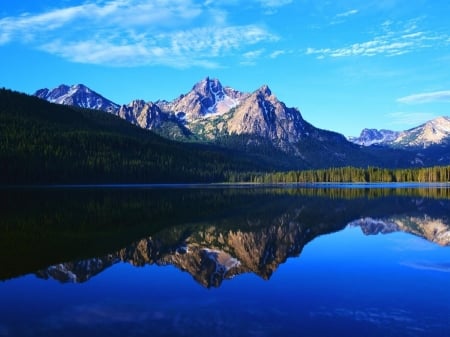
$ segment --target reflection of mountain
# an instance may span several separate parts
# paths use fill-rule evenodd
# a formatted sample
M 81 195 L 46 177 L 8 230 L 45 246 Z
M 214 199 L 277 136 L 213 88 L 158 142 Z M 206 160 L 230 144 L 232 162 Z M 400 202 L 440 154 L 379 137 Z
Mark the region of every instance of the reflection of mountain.
M 435 218 L 427 215 L 419 216 L 395 216 L 384 218 L 376 219 L 368 217 L 354 221 L 349 225 L 356 226 L 360 226 L 365 235 L 375 235 L 380 233 L 385 234 L 398 231 L 409 233 L 416 235 L 443 246 L 450 246 L 450 222 L 447 217 L 441 218 Z
M 142 239 L 116 252 L 103 257 L 59 264 L 37 272 L 38 276 L 44 278 L 53 278 L 62 282 L 83 282 L 119 261 L 127 262 L 135 266 L 153 265 L 172 265 L 191 274 L 197 282 L 206 287 L 219 286 L 224 279 L 229 279 L 239 274 L 250 272 L 254 273 L 265 279 L 269 279 L 273 272 L 289 257 L 298 256 L 307 242 L 319 235 L 343 228 L 331 226 L 319 226 L 309 227 L 296 221 L 295 214 L 285 214 L 274 220 L 274 224 L 250 230 L 231 229 L 221 226 L 202 226 L 196 230 L 189 226 L 162 231 L 154 236 Z
M 290 257 L 298 256 L 306 244 L 318 236 L 345 228 L 347 223 L 351 226 L 360 226 L 365 235 L 385 234 L 400 231 L 420 236 L 430 241 L 443 245 L 450 245 L 450 220 L 443 214 L 448 208 L 448 202 L 413 199 L 408 198 L 387 200 L 389 204 L 398 210 L 387 217 L 374 217 L 369 206 L 379 206 L 374 201 L 322 200 L 327 208 L 322 208 L 317 198 L 303 200 L 293 208 L 287 205 L 279 210 L 283 213 L 267 218 L 262 214 L 246 217 L 245 222 L 232 224 L 225 220 L 217 221 L 212 224 L 183 225 L 165 229 L 152 236 L 137 241 L 124 248 L 103 257 L 56 265 L 37 272 L 38 277 L 47 278 L 51 277 L 62 282 L 83 282 L 117 262 L 126 262 L 135 266 L 154 265 L 162 266 L 172 265 L 191 274 L 196 281 L 206 287 L 219 287 L 222 281 L 243 273 L 253 273 L 265 279 L 269 279 L 275 270 Z M 353 220 L 356 216 L 355 210 L 367 215 Z M 320 213 L 325 209 L 329 212 L 324 214 Z M 437 215 L 429 217 L 430 212 Z M 440 208 L 435 205 L 445 206 Z

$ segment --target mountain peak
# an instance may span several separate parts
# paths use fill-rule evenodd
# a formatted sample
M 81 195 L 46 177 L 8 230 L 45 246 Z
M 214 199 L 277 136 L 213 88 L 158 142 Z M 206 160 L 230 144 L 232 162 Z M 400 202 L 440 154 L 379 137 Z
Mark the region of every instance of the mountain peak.
M 450 125 L 450 117 L 444 116 L 440 116 L 428 122 L 434 125 L 436 125 L 445 126 Z
M 395 147 L 421 147 L 425 148 L 434 144 L 441 144 L 450 141 L 450 118 L 447 116 L 440 116 L 417 127 L 404 131 L 399 132 L 387 130 L 367 129 L 363 129 L 359 137 L 349 137 L 350 141 L 359 145 L 368 146 L 376 144 Z
M 395 145 L 406 146 L 418 146 L 426 148 L 427 147 L 434 144 L 442 144 L 442 143 L 450 140 L 450 117 L 441 116 L 427 122 L 415 128 L 402 132 L 399 137 L 395 141 Z
M 265 84 L 261 86 L 257 91 L 257 93 L 259 93 L 266 97 L 272 95 L 272 92 L 267 84 Z
M 241 99 L 244 94 L 227 87 L 224 88 L 218 79 L 208 77 L 195 84 L 190 92 L 181 96 L 177 99 L 169 104 L 165 104 L 165 109 L 175 113 L 184 113 L 188 120 L 193 120 L 214 114 L 222 114 L 227 112 L 231 109 L 239 104 Z
M 196 94 L 202 99 L 206 98 L 210 98 L 214 101 L 214 98 L 221 99 L 225 96 L 224 89 L 222 85 L 218 79 L 206 77 L 206 78 L 202 80 L 194 85 L 191 91 Z
M 62 84 L 52 90 L 46 89 L 48 88 L 37 90 L 33 95 L 53 103 L 76 106 L 86 108 L 100 110 L 112 113 L 116 113 L 119 109 L 119 105 L 112 102 L 89 88 L 83 84 L 78 84 L 70 86 Z
M 365 128 L 361 132 L 360 137 L 349 137 L 349 140 L 354 143 L 360 145 L 367 146 L 383 144 L 387 144 L 394 141 L 398 136 L 399 132 L 389 130 L 381 129 L 382 130 Z

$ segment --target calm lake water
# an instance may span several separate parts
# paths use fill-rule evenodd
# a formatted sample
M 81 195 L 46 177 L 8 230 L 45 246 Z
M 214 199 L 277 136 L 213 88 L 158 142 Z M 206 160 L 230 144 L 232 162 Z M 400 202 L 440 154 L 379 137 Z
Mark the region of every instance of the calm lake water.
M 366 336 L 449 336 L 450 327 L 450 190 L 446 187 L 379 188 L 360 186 L 353 188 L 202 187 L 198 186 L 143 187 L 0 189 L 0 336 Z

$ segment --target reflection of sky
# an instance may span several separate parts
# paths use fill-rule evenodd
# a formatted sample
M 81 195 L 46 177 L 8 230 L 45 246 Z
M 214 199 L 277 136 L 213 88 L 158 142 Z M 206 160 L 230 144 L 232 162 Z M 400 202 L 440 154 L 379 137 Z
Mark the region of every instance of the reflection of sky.
M 334 336 L 443 336 L 449 331 L 450 301 L 450 273 L 437 272 L 436 266 L 448 266 L 450 259 L 450 248 L 443 248 L 416 237 L 401 233 L 371 236 L 364 236 L 359 228 L 348 228 L 340 232 L 319 237 L 305 247 L 300 258 L 292 258 L 278 268 L 268 282 L 252 274 L 245 274 L 224 282 L 219 289 L 206 289 L 197 284 L 189 274 L 170 266 L 164 267 L 151 266 L 136 268 L 124 263 L 117 264 L 83 284 L 61 284 L 55 281 L 28 276 L 0 283 L 0 336 L 238 336 L 242 335 L 261 336 L 297 335 Z

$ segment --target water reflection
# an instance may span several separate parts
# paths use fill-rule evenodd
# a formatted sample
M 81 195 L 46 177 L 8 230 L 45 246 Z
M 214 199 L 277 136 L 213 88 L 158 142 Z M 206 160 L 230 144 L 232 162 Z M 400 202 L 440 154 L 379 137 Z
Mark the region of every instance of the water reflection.
M 400 231 L 419 236 L 443 246 L 450 246 L 450 203 L 447 189 L 335 189 L 331 188 L 311 189 L 232 189 L 228 188 L 202 189 L 179 189 L 167 190 L 156 189 L 122 190 L 61 190 L 5 191 L 1 220 L 2 262 L 6 267 L 0 276 L 5 279 L 33 272 L 40 278 L 57 280 L 61 282 L 84 282 L 119 262 L 126 262 L 134 266 L 154 265 L 161 266 L 172 265 L 190 274 L 200 284 L 206 287 L 219 287 L 223 281 L 244 273 L 252 273 L 268 280 L 278 267 L 290 257 L 299 256 L 305 246 L 316 237 L 343 229 L 347 226 L 358 227 L 367 235 L 386 234 Z M 423 265 L 416 268 L 428 268 Z

